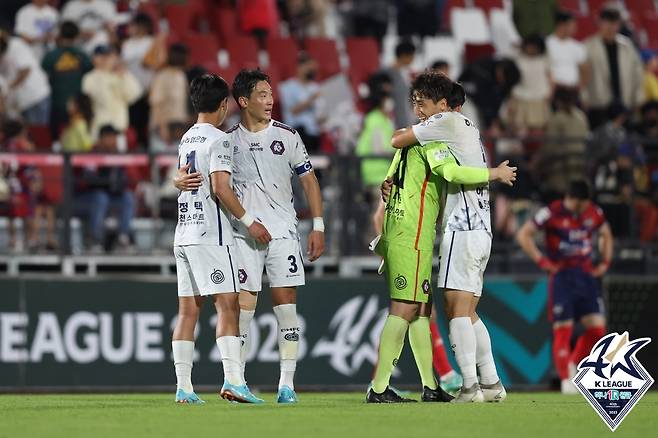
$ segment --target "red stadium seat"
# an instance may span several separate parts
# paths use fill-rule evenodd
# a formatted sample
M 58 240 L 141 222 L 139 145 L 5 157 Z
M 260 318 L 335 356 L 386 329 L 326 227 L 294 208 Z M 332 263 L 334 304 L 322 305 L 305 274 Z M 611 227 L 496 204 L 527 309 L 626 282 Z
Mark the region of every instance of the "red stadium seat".
M 318 62 L 319 70 L 319 80 L 323 80 L 341 72 L 340 63 L 335 41 L 336 40 L 320 38 L 309 38 L 305 40 L 305 49 L 309 54 L 313 58 Z
M 208 72 L 216 74 L 220 76 L 230 85 L 239 71 L 239 68 L 231 65 L 226 68 L 222 68 L 216 62 L 212 63 L 208 63 L 203 65 L 203 66 Z
M 256 41 L 253 37 L 247 36 L 234 36 L 226 41 L 225 46 L 228 52 L 230 65 L 239 68 L 254 68 L 258 66 L 258 46 Z
M 488 14 L 490 10 L 496 8 L 503 9 L 504 5 L 502 0 L 474 0 L 474 6 L 478 7 L 484 10 L 484 12 Z
M 576 18 L 576 31 L 575 38 L 579 40 L 583 40 L 593 35 L 597 30 L 596 18 L 588 15 L 589 16 L 582 16 Z
M 625 2 L 625 6 L 629 9 L 629 11 L 639 17 L 642 17 L 650 15 L 656 15 L 658 12 L 654 0 L 631 0 Z
M 213 27 L 215 31 L 220 37 L 223 44 L 225 44 L 233 37 L 241 34 L 238 25 L 237 13 L 233 9 L 227 8 L 219 8 L 215 10 L 213 18 Z
M 52 140 L 50 128 L 48 125 L 29 125 L 28 128 L 28 135 L 35 145 L 37 150 L 48 151 L 52 150 Z
M 559 3 L 559 7 L 560 9 L 565 10 L 571 12 L 576 15 L 583 15 L 583 10 L 582 12 L 580 0 L 560 0 Z
M 658 17 L 654 16 L 645 16 L 643 22 L 643 23 L 647 38 L 647 47 L 654 49 L 658 49 Z
M 59 165 L 44 165 L 42 166 L 37 166 L 41 174 L 43 182 L 43 194 L 46 199 L 54 204 L 58 204 L 62 201 L 63 195 L 63 186 L 62 182 L 63 178 L 63 166 Z
M 169 26 L 169 30 L 179 35 L 185 35 L 188 31 L 192 29 L 194 20 L 194 11 L 186 5 L 174 4 L 168 4 L 165 10 L 165 14 Z
M 183 41 L 188 49 L 188 60 L 190 65 L 202 65 L 211 62 L 217 62 L 217 55 L 219 48 L 218 37 L 213 33 L 204 34 L 189 32 L 183 35 Z
M 346 38 L 346 50 L 350 63 L 350 75 L 362 82 L 367 80 L 370 75 L 379 69 L 380 65 L 380 57 L 379 48 L 374 38 Z
M 269 66 L 275 66 L 279 70 L 281 79 L 284 80 L 296 75 L 297 61 L 299 50 L 298 46 L 295 40 L 291 38 L 269 38 L 267 41 L 267 50 L 269 58 Z
M 464 45 L 464 62 L 469 63 L 475 61 L 482 58 L 488 57 L 492 57 L 495 52 L 495 47 L 491 44 L 470 44 L 468 43 Z

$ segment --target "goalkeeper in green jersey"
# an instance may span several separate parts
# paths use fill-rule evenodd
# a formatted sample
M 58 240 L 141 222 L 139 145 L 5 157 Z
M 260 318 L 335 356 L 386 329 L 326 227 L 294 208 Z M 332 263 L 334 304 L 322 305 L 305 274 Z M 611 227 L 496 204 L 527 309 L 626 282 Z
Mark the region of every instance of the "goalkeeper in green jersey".
M 432 297 L 431 277 L 432 271 L 432 255 L 436 233 L 436 226 L 443 203 L 447 183 L 466 184 L 477 184 L 497 180 L 511 185 L 515 178 L 515 168 L 508 167 L 506 162 L 493 169 L 459 166 L 445 143 L 433 142 L 422 146 L 418 145 L 399 150 L 393 160 L 388 173 L 394 184 L 386 203 L 382 235 L 374 251 L 383 257 L 385 274 L 391 297 L 389 312 L 380 337 L 379 358 L 372 385 L 367 394 L 366 401 L 370 403 L 391 403 L 414 401 L 401 397 L 388 387 L 391 374 L 399 358 L 407 331 L 423 385 L 422 401 L 448 401 L 451 397 L 441 391 L 434 376 L 429 321 Z M 424 109 L 423 113 L 435 114 L 451 110 L 448 101 L 451 96 L 453 82 L 446 78 L 438 84 L 433 94 L 437 97 L 428 103 L 434 107 Z M 412 98 L 416 84 L 423 82 L 423 73 L 412 84 Z M 425 118 L 421 112 L 415 111 L 421 120 Z

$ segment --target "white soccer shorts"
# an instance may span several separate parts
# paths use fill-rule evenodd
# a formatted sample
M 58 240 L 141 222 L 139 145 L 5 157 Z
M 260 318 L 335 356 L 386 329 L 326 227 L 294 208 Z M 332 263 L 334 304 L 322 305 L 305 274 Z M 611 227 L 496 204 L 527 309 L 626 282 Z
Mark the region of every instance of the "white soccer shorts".
M 259 244 L 254 239 L 236 236 L 235 245 L 239 251 L 240 259 L 238 274 L 241 289 L 253 292 L 258 292 L 262 290 L 262 281 L 263 269 L 266 269 L 270 287 L 297 287 L 305 284 L 305 275 L 301 248 L 299 240 L 282 238 L 272 240 L 266 245 Z
M 238 254 L 234 245 L 217 246 L 213 245 L 186 245 L 174 247 L 174 252 L 176 264 L 179 296 L 204 296 L 225 293 L 239 292 L 238 261 Z
M 481 296 L 483 287 L 483 278 L 490 255 L 492 243 L 492 238 L 486 230 L 473 230 L 469 231 L 446 232 L 443 236 L 440 247 L 438 287 L 444 289 L 471 292 L 477 297 Z

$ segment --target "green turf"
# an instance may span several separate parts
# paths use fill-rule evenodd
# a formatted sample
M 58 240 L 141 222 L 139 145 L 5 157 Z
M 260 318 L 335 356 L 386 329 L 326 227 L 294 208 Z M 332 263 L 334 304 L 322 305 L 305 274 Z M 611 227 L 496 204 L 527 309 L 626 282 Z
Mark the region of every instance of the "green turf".
M 363 394 L 352 393 L 310 394 L 301 394 L 301 404 L 294 406 L 276 406 L 273 394 L 264 394 L 267 404 L 258 406 L 229 404 L 211 394 L 200 394 L 208 403 L 202 406 L 174 405 L 173 394 L 81 395 L 0 395 L 0 437 L 155 437 L 168 436 L 233 438 L 238 437 L 260 438 L 323 437 L 341 438 L 356 437 L 396 437 L 400 438 L 443 437 L 525 437 L 578 438 L 607 436 L 611 432 L 581 396 L 563 396 L 556 393 L 511 393 L 507 402 L 500 404 L 459 405 L 439 404 L 367 405 L 363 403 Z M 658 436 L 658 393 L 650 392 L 643 398 L 617 430 L 614 437 L 643 437 Z

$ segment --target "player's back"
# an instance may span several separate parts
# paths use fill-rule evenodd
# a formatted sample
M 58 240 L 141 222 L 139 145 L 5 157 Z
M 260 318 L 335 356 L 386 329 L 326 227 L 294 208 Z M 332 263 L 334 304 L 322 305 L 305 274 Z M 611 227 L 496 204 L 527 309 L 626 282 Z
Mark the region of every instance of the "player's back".
M 432 172 L 423 151 L 423 147 L 419 145 L 398 150 L 394 158 L 393 189 L 386 210 L 383 227 L 382 239 L 404 246 L 420 249 L 432 250 L 436 233 L 436 222 L 439 214 L 440 202 L 441 178 Z
M 433 115 L 424 122 L 413 127 L 415 136 L 423 145 L 433 141 L 437 141 L 445 143 L 459 165 L 484 168 L 488 167 L 486 156 L 480 138 L 480 131 L 473 122 L 459 112 L 446 112 Z M 491 225 L 488 183 L 473 185 L 466 185 L 447 183 L 446 187 L 447 195 L 442 227 L 445 232 L 458 231 L 485 230 L 491 234 Z
M 279 122 L 272 120 L 266 129 L 256 132 L 249 131 L 241 124 L 235 126 L 228 131 L 233 148 L 234 156 L 233 177 L 234 189 L 244 208 L 266 226 L 273 238 L 297 238 L 297 216 L 293 201 L 292 176 L 296 174 L 301 176 L 311 171 L 312 167 L 300 136 L 293 128 Z M 242 233 L 246 230 L 236 224 L 236 228 Z
M 222 131 L 207 123 L 198 123 L 191 127 L 182 138 L 179 145 L 178 164 L 179 168 L 189 164 L 189 173 L 199 172 L 203 179 L 201 186 L 195 191 L 182 191 L 178 197 L 178 221 L 175 234 L 174 245 L 227 245 L 233 243 L 233 234 L 228 218 L 228 214 L 215 197 L 210 178 L 211 173 L 215 171 L 232 171 L 232 152 L 228 136 Z

